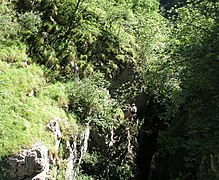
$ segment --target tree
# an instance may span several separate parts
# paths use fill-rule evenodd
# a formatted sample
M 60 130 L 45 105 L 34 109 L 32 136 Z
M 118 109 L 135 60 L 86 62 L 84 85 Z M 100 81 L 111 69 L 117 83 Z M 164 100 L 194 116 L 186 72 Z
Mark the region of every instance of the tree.
M 162 117 L 169 122 L 169 128 L 165 131 L 161 132 L 159 140 L 161 146 L 160 153 L 163 157 L 158 158 L 157 162 L 163 158 L 165 159 L 166 163 L 165 173 L 167 178 L 172 177 L 186 179 L 204 179 L 209 178 L 216 179 L 218 176 L 218 171 L 214 169 L 216 160 L 218 155 L 218 126 L 216 125 L 218 121 L 218 114 L 219 110 L 217 105 L 219 101 L 218 94 L 218 70 L 219 66 L 218 55 L 218 39 L 217 30 L 219 25 L 217 16 L 218 12 L 218 3 L 214 1 L 196 1 L 192 2 L 188 1 L 184 6 L 174 9 L 175 14 L 172 21 L 173 24 L 172 33 L 170 37 L 170 44 L 164 52 L 168 55 L 167 61 L 161 62 L 161 66 L 156 65 L 151 67 L 163 68 L 157 73 L 164 77 L 173 77 L 171 78 L 164 78 L 164 81 L 159 81 L 160 76 L 154 76 L 156 81 L 160 82 L 158 87 L 155 86 L 159 96 L 165 104 L 166 108 L 165 116 Z M 164 88 L 173 82 L 171 86 L 175 90 L 169 89 L 168 93 Z

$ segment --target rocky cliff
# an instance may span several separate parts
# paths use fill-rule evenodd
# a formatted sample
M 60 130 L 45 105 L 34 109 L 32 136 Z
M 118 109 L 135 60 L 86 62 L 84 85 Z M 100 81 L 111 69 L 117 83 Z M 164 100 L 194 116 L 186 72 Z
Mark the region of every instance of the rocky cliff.
M 69 134 L 69 136 L 67 137 L 63 135 L 64 133 L 61 128 L 61 123 L 70 126 L 68 122 L 60 118 L 54 118 L 48 123 L 46 127 L 55 137 L 54 145 L 55 151 L 53 152 L 48 149 L 45 145 L 40 142 L 35 143 L 32 147 L 24 149 L 19 153 L 8 157 L 4 159 L 1 163 L 4 164 L 4 169 L 2 169 L 3 175 L 2 179 L 6 179 L 23 180 L 21 179 L 30 180 L 44 180 L 61 179 L 72 180 L 78 172 L 81 161 L 87 149 L 88 142 L 90 129 L 88 124 L 80 133 Z

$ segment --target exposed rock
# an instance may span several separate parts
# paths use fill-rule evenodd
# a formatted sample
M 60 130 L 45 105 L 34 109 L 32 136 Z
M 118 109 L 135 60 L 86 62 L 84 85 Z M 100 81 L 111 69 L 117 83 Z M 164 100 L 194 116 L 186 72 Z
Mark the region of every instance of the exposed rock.
M 46 146 L 40 143 L 36 143 L 31 149 L 28 149 L 24 150 L 17 155 L 7 158 L 6 163 L 11 167 L 4 172 L 4 176 L 10 178 L 8 177 L 13 178 L 18 180 L 27 178 L 31 178 L 35 180 L 42 180 L 46 179 L 46 175 L 49 169 L 49 167 L 48 150 Z
M 59 118 L 55 118 L 51 120 L 50 121 L 47 125 L 47 128 L 51 131 L 52 131 L 56 138 L 57 136 L 58 139 L 62 137 L 62 132 L 61 134 L 60 126 L 58 121 L 62 120 Z
M 47 124 L 46 128 L 47 126 L 47 129 L 51 131 L 54 135 L 56 140 L 56 144 L 55 145 L 57 151 L 59 147 L 59 146 L 62 136 L 62 135 L 59 123 L 60 121 L 64 121 L 62 119 L 58 118 L 54 118 Z
M 60 123 L 64 124 L 65 128 L 70 128 L 70 126 L 69 122 L 59 118 L 54 118 L 47 124 L 47 128 L 51 131 L 52 131 L 55 137 L 56 141 L 55 145 L 58 153 L 58 157 L 51 156 L 50 160 L 53 165 L 55 168 L 55 176 L 53 172 L 53 176 L 55 177 L 58 175 L 65 179 L 70 180 L 74 179 L 78 172 L 78 169 L 82 159 L 87 149 L 90 130 L 89 124 L 86 125 L 84 132 L 83 130 L 80 134 L 74 133 L 76 134 L 69 134 L 68 137 L 64 137 L 62 130 L 60 126 Z M 60 148 L 62 145 L 62 149 Z
M 79 151 L 80 149 L 79 155 L 78 153 L 79 157 L 78 163 L 80 164 L 83 157 L 87 150 L 88 146 L 88 142 L 89 138 L 90 130 L 89 124 L 87 124 L 86 129 L 81 133 L 80 138 L 80 142 L 79 144 L 81 145 Z
M 57 154 L 50 152 L 46 146 L 41 143 L 37 143 L 33 145 L 30 149 L 25 149 L 16 155 L 6 158 L 3 162 L 7 164 L 3 173 L 4 179 L 25 180 L 56 180 L 58 176 L 58 178 L 69 180 L 73 180 L 77 174 L 79 166 L 87 149 L 90 130 L 89 124 L 84 128 L 86 129 L 79 134 L 67 134 L 68 137 L 64 137 L 64 133 L 62 131 L 66 130 L 65 128 L 71 128 L 69 122 L 60 118 L 54 118 L 47 124 L 46 128 L 52 132 L 55 137 L 55 141 L 54 145 L 56 148 Z M 60 123 L 66 127 L 62 130 Z
M 109 177 L 109 179 L 120 179 L 124 177 L 126 179 L 132 178 L 131 176 L 137 172 L 136 159 L 138 149 L 136 135 L 136 126 L 131 124 L 126 118 L 125 120 L 117 124 L 112 125 L 107 131 L 102 132 L 99 128 L 92 127 L 91 132 L 89 144 L 89 155 L 95 159 L 85 159 L 81 165 L 84 173 L 93 176 L 98 179 L 102 179 L 104 177 Z M 131 173 L 124 176 L 122 176 L 126 173 L 124 169 L 126 169 Z M 122 171 L 123 175 L 121 176 L 119 174 L 120 169 Z M 100 159 L 98 163 L 95 160 L 96 157 Z M 96 155 L 98 151 L 98 157 Z
M 70 180 L 74 179 L 78 172 L 79 165 L 80 165 L 85 153 L 86 153 L 88 146 L 88 141 L 90 132 L 90 128 L 88 124 L 85 129 L 79 136 L 80 137 L 74 136 L 72 136 L 72 140 L 67 140 L 66 142 L 69 153 L 68 157 L 66 162 L 67 162 L 66 166 L 65 177 L 66 179 Z
M 137 143 L 137 138 L 136 140 L 135 136 L 131 135 L 130 129 L 127 129 L 127 142 L 128 142 L 127 146 L 126 153 L 122 161 L 122 164 L 133 164 L 131 165 L 135 166 L 136 160 Z

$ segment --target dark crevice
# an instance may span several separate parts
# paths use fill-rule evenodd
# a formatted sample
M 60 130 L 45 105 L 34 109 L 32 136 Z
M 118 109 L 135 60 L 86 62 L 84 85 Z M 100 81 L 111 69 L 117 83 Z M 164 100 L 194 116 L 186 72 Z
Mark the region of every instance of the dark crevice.
M 139 149 L 137 153 L 137 165 L 140 172 L 140 178 L 138 179 L 146 180 L 149 178 L 150 172 L 151 161 L 156 150 L 157 146 L 157 139 L 159 130 L 160 130 L 164 128 L 163 122 L 159 119 L 159 115 L 162 111 L 163 110 L 161 106 L 153 100 L 148 98 L 146 94 L 141 94 L 137 99 L 136 103 L 138 107 L 138 116 L 139 120 L 142 124 L 139 130 L 138 135 L 138 145 Z
M 156 137 L 157 139 L 157 133 L 149 133 L 144 130 L 145 128 L 146 127 L 142 127 L 139 133 L 138 138 L 139 150 L 137 156 L 137 165 L 141 173 L 141 179 L 144 180 L 148 179 L 150 172 L 150 166 L 153 155 L 157 146 Z

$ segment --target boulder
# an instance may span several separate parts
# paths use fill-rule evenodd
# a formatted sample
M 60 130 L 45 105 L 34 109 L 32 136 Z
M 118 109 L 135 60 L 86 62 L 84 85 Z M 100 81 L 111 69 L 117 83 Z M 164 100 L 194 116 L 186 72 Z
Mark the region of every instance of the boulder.
M 48 150 L 46 146 L 40 143 L 36 143 L 30 149 L 26 149 L 22 151 L 18 154 L 10 157 L 6 159 L 6 163 L 8 164 L 10 168 L 5 170 L 4 174 L 5 178 L 10 178 L 18 180 L 23 179 L 27 179 L 42 180 L 46 179 L 46 175 L 49 169 L 49 167 Z

